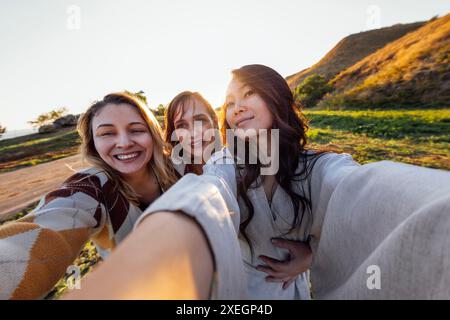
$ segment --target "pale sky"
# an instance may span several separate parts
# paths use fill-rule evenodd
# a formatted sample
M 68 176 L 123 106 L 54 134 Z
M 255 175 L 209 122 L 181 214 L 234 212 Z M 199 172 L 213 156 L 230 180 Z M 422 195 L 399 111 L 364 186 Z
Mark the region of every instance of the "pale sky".
M 0 123 L 10 130 L 28 128 L 27 121 L 35 118 L 41 113 L 65 106 L 73 113 L 82 113 L 93 100 L 99 99 L 109 92 L 125 90 L 135 91 L 144 90 L 152 107 L 168 103 L 175 95 L 184 90 L 198 91 L 216 107 L 222 103 L 231 70 L 246 64 L 260 63 L 270 66 L 286 77 L 316 63 L 340 40 L 349 34 L 394 24 L 427 20 L 436 15 L 442 16 L 450 12 L 450 1 L 444 0 L 343 0 L 315 1 L 287 0 L 114 0 L 0 0 Z

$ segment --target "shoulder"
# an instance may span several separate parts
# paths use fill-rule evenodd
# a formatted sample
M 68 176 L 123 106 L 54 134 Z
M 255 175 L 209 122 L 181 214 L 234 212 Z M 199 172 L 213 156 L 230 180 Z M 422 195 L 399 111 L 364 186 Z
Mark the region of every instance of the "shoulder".
M 234 159 L 228 147 L 224 147 L 219 151 L 215 152 L 206 163 L 206 164 L 210 165 L 211 164 L 234 164 Z
M 52 199 L 61 197 L 68 198 L 81 193 L 89 196 L 99 201 L 103 199 L 105 195 L 115 195 L 115 185 L 108 177 L 104 171 L 93 167 L 85 169 L 81 170 L 75 173 L 66 179 L 59 188 L 47 194 L 46 198 Z
M 219 178 L 232 188 L 234 189 L 236 177 L 236 173 L 235 170 L 236 168 L 233 156 L 232 155 L 228 148 L 224 147 L 224 148 L 217 152 L 212 155 L 203 168 L 203 174 L 215 176 Z
M 75 173 L 64 181 L 63 186 L 75 186 L 90 185 L 99 187 L 103 187 L 110 180 L 107 175 L 103 170 L 98 169 L 94 167 L 92 167 L 85 169 L 81 170 Z
M 353 171 L 361 166 L 360 164 L 353 160 L 352 156 L 346 153 L 342 153 L 324 152 L 326 153 L 315 154 L 308 160 L 311 166 L 307 165 L 310 169 L 312 182 L 315 182 L 320 184 L 327 183 L 325 184 L 337 185 L 341 180 L 350 175 Z
M 324 152 L 319 152 L 307 150 L 299 160 L 298 171 L 304 168 L 305 164 L 312 169 L 316 167 L 321 167 L 337 165 L 354 166 L 359 166 L 361 165 L 354 161 L 351 155 L 346 153 Z

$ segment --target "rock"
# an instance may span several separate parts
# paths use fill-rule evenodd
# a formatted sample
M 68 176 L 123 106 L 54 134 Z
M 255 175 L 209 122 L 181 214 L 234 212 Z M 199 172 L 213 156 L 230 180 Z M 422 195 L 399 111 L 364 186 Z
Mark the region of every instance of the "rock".
M 48 133 L 56 131 L 59 128 L 53 124 L 46 124 L 48 125 L 43 125 L 39 127 L 38 132 L 40 134 Z
M 64 116 L 57 119 L 52 124 L 58 128 L 73 126 L 77 125 L 78 119 L 80 115 L 74 115 L 71 114 Z

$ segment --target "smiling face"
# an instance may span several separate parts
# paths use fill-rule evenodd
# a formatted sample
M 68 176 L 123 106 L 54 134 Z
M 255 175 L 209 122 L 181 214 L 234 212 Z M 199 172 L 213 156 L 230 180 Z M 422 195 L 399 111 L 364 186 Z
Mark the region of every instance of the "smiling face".
M 95 147 L 100 157 L 111 167 L 125 176 L 130 176 L 145 173 L 148 167 L 147 165 L 152 158 L 153 150 L 153 140 L 147 124 L 136 108 L 128 104 L 107 104 L 92 118 L 92 130 Z
M 176 138 L 181 143 L 183 150 L 189 154 L 197 157 L 201 157 L 203 151 L 211 141 L 211 137 L 207 135 L 207 131 L 214 128 L 214 121 L 210 116 L 207 108 L 202 102 L 191 99 L 182 106 L 177 107 L 177 110 L 174 117 L 174 125 Z
M 231 129 L 240 129 L 247 134 L 249 129 L 268 129 L 272 128 L 273 121 L 273 117 L 266 102 L 262 98 L 259 94 L 254 91 L 251 87 L 245 84 L 234 77 L 228 85 L 225 105 L 226 109 L 226 121 Z

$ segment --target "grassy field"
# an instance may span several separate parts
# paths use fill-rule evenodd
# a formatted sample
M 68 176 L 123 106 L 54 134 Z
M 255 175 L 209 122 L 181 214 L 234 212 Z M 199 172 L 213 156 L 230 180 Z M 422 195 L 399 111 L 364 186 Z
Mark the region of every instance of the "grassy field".
M 428 167 L 450 170 L 450 109 L 406 110 L 399 110 L 347 110 L 343 111 L 309 110 L 304 113 L 310 121 L 309 138 L 312 146 L 316 148 L 325 148 L 331 150 L 349 153 L 360 163 L 366 163 L 384 160 L 393 160 Z
M 311 147 L 349 153 L 360 163 L 366 163 L 383 160 L 394 160 L 427 167 L 450 170 L 450 109 L 406 110 L 348 110 L 342 111 L 308 110 L 305 113 L 310 122 L 309 138 Z M 78 136 L 73 128 L 48 135 L 33 135 L 4 141 L 0 141 L 0 172 L 9 171 L 75 154 L 80 141 Z M 91 241 L 83 249 L 74 264 L 79 266 L 82 275 L 87 274 L 100 259 Z M 67 284 L 71 276 L 65 275 L 48 295 L 46 299 L 56 299 L 67 290 Z M 32 204 L 14 217 L 18 218 L 29 212 L 37 204 Z
M 43 134 L 34 134 L 0 141 L 0 173 L 6 172 L 43 163 L 55 160 L 77 154 L 80 141 L 78 134 L 74 128 L 66 128 L 53 133 Z
M 350 153 L 358 161 L 362 163 L 384 160 L 392 160 L 430 167 L 450 170 L 450 108 L 445 109 L 425 109 L 357 110 L 350 110 L 334 111 L 309 109 L 304 112 L 310 121 L 309 137 L 311 146 L 315 148 L 326 148 L 332 150 Z M 51 134 L 36 134 L 0 141 L 0 173 L 6 172 L 42 163 L 77 154 L 80 138 L 74 128 L 68 128 Z

